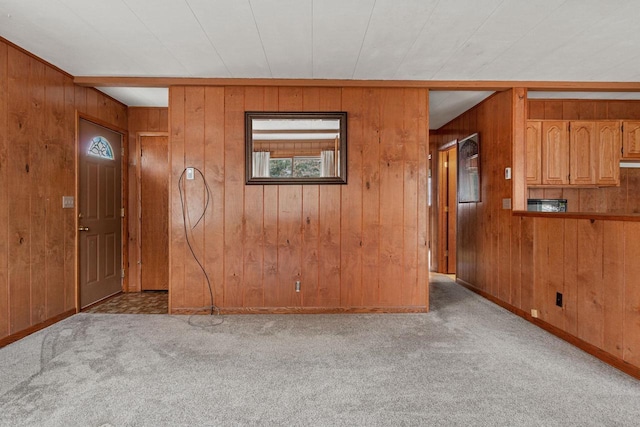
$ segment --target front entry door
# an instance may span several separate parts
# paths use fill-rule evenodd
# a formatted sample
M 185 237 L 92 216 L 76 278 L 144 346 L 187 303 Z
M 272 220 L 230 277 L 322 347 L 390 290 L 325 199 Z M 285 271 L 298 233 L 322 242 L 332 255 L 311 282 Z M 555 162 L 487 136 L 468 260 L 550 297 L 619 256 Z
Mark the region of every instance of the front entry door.
M 79 125 L 79 198 L 78 202 L 79 248 L 79 288 L 81 309 L 121 291 L 122 287 L 121 271 L 122 267 L 121 204 L 121 160 L 122 134 L 80 118 Z

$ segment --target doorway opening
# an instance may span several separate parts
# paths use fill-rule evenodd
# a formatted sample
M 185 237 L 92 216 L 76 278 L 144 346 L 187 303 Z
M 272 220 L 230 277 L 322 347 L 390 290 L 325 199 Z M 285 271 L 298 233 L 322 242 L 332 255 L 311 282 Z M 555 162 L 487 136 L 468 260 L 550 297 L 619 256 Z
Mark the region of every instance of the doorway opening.
M 139 151 L 138 162 L 139 168 L 138 173 L 139 233 L 138 240 L 139 244 L 140 276 L 140 291 L 169 291 L 169 183 L 170 171 L 168 145 L 168 132 L 146 132 L 137 134 Z

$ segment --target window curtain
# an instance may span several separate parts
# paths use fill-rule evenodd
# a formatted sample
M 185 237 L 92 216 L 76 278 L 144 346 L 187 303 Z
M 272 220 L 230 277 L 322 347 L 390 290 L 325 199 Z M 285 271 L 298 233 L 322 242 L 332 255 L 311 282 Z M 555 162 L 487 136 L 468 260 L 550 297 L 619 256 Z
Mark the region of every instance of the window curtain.
M 260 152 L 253 152 L 252 160 L 253 164 L 253 177 L 270 177 L 270 170 L 269 166 L 270 160 L 270 152 L 266 151 Z
M 335 151 L 327 150 L 321 152 L 321 177 L 331 177 L 335 176 L 334 152 Z

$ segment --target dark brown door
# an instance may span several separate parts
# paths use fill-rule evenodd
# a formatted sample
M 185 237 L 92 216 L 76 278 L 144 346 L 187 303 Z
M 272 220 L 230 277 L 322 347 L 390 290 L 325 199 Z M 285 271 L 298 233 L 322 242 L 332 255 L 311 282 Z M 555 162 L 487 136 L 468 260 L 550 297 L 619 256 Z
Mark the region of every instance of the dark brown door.
M 141 290 L 168 290 L 168 202 L 169 169 L 168 158 L 168 136 L 140 136 L 141 159 L 140 163 L 141 233 Z
M 78 202 L 79 248 L 79 282 L 80 304 L 83 308 L 122 290 L 121 188 L 121 158 L 122 134 L 80 118 L 79 125 L 79 198 Z

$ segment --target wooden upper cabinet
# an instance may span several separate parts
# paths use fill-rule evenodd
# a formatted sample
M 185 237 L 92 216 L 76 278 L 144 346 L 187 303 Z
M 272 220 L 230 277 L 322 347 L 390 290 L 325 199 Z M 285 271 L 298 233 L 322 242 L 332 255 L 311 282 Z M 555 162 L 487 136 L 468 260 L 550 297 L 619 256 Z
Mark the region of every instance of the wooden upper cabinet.
M 623 148 L 622 159 L 640 159 L 640 121 L 624 121 L 623 125 L 622 142 Z
M 526 127 L 526 149 L 527 159 L 526 168 L 527 184 L 534 186 L 580 186 L 587 187 L 620 185 L 620 167 L 622 138 L 621 121 L 570 121 L 528 120 Z M 624 133 L 627 140 L 633 140 L 640 159 L 640 121 L 636 122 L 626 122 Z M 636 124 L 630 126 L 626 123 Z
M 541 157 L 542 161 L 542 176 L 541 183 L 544 185 L 565 185 L 569 184 L 569 142 L 568 121 L 542 121 Z
M 621 121 L 603 121 L 601 122 L 595 122 L 598 142 L 596 146 L 597 150 L 595 158 L 596 164 L 596 185 L 607 185 L 616 186 L 620 184 L 620 172 L 621 144 Z
M 570 160 L 570 184 L 577 185 L 591 185 L 596 183 L 596 176 L 595 172 L 596 166 L 597 142 L 596 123 L 592 121 L 574 121 L 570 123 L 570 152 L 569 156 Z
M 527 184 L 542 184 L 541 163 L 542 125 L 540 121 L 527 121 L 526 134 L 526 180 Z

